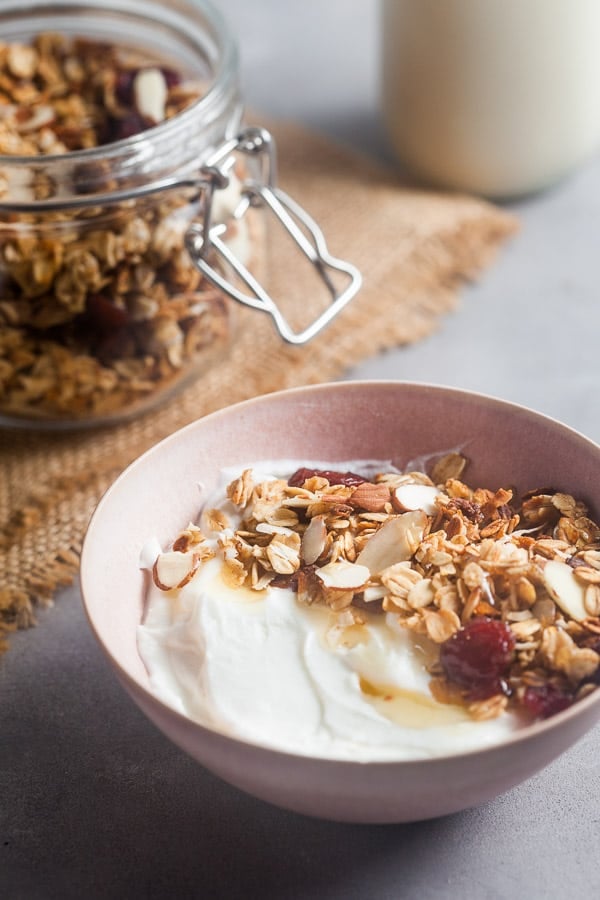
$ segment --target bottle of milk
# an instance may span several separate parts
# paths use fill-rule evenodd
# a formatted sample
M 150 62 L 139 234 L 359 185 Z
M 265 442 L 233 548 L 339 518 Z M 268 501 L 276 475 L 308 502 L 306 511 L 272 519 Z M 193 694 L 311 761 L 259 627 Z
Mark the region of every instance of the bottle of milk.
M 600 0 L 383 0 L 382 43 L 382 100 L 384 120 L 397 156 L 415 175 L 428 183 L 497 198 L 518 196 L 551 185 L 596 151 L 600 144 Z

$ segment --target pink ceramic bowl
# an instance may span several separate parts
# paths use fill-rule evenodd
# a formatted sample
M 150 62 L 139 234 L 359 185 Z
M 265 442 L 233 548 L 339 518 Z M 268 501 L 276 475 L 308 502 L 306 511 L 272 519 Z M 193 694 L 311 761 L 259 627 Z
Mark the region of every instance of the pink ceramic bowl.
M 146 715 L 173 741 L 215 774 L 253 795 L 294 811 L 334 820 L 369 823 L 405 822 L 443 815 L 485 802 L 532 775 L 568 748 L 600 719 L 600 690 L 552 719 L 532 725 L 501 744 L 481 751 L 430 760 L 368 764 L 296 756 L 236 740 L 192 722 L 161 703 L 150 692 L 147 674 L 136 647 L 136 629 L 142 614 L 144 579 L 137 563 L 141 544 L 152 534 L 165 543 L 198 514 L 197 481 L 211 488 L 220 468 L 266 458 L 303 457 L 334 462 L 352 458 L 391 458 L 399 467 L 420 455 L 461 446 L 470 459 L 469 482 L 494 487 L 509 483 L 525 489 L 549 484 L 576 494 L 597 514 L 600 510 L 600 447 L 568 428 L 522 407 L 464 391 L 398 382 L 346 382 L 304 388 L 268 395 L 212 414 L 179 431 L 143 455 L 120 476 L 101 501 L 89 526 L 82 558 L 81 578 L 85 606 L 93 631 L 122 684 Z

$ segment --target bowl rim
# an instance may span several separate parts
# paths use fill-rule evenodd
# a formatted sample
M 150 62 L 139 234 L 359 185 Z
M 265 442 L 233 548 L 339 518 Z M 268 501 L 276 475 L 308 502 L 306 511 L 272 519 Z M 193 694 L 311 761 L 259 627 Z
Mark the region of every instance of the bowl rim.
M 363 761 L 296 753 L 233 735 L 194 720 L 165 703 L 123 667 L 100 636 L 87 600 L 86 564 L 89 545 L 93 542 L 94 528 L 111 496 L 133 469 L 141 465 L 160 448 L 181 440 L 182 435 L 200 426 L 233 415 L 241 408 L 245 410 L 287 396 L 345 391 L 354 389 L 383 390 L 421 389 L 460 397 L 516 413 L 526 418 L 532 417 L 562 432 L 600 454 L 600 445 L 577 430 L 555 418 L 518 403 L 481 392 L 433 383 L 390 379 L 367 379 L 363 380 L 343 380 L 289 388 L 252 397 L 221 408 L 196 419 L 154 444 L 129 464 L 117 477 L 101 497 L 89 521 L 81 551 L 80 580 L 82 603 L 88 623 L 100 648 L 129 691 L 136 696 L 140 691 L 151 704 L 187 726 L 234 744 L 250 749 L 309 764 L 313 763 L 360 768 L 371 766 L 382 768 L 400 765 L 418 767 L 424 764 L 447 764 L 453 761 L 477 757 L 520 744 L 554 730 L 561 725 L 579 717 L 592 707 L 600 705 L 600 689 L 596 689 L 564 710 L 546 719 L 533 722 L 493 743 L 478 748 L 428 757 Z

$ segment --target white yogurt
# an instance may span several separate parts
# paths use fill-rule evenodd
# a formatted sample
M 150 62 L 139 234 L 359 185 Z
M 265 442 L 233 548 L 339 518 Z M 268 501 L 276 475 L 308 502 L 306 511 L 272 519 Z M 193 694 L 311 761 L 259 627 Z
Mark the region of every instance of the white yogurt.
M 474 722 L 462 708 L 438 704 L 430 695 L 427 665 L 433 648 L 426 639 L 398 626 L 394 615 L 366 615 L 366 624 L 346 630 L 336 628 L 336 614 L 319 605 L 303 606 L 290 589 L 269 588 L 260 592 L 228 587 L 222 580 L 219 558 L 207 562 L 184 588 L 166 593 L 153 586 L 149 589 L 146 617 L 138 632 L 138 646 L 150 676 L 152 689 L 165 703 L 194 720 L 241 739 L 297 754 L 362 761 L 416 759 L 467 751 L 500 741 L 518 727 L 518 719 L 510 713 L 490 721 Z M 145 566 L 156 556 L 157 544 L 150 541 L 145 551 Z M 335 468 L 364 470 L 364 464 L 335 464 Z M 272 464 L 272 471 L 291 472 L 296 466 Z

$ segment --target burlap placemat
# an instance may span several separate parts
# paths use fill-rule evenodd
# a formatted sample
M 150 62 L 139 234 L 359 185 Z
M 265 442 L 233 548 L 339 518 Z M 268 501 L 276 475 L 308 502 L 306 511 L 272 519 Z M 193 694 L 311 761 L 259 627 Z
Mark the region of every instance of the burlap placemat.
M 36 605 L 49 605 L 58 586 L 69 584 L 77 573 L 80 549 L 86 525 L 99 497 L 124 467 L 155 442 L 201 415 L 242 399 L 286 387 L 335 379 L 353 364 L 384 349 L 421 339 L 435 328 L 441 315 L 455 307 L 457 287 L 485 267 L 502 241 L 516 229 L 513 217 L 479 200 L 404 188 L 387 169 L 290 124 L 272 127 L 279 147 L 281 185 L 308 208 L 325 230 L 332 252 L 354 262 L 363 272 L 364 289 L 333 324 L 306 349 L 284 346 L 265 315 L 240 310 L 236 343 L 228 358 L 165 406 L 128 424 L 91 431 L 40 434 L 0 431 L 0 646 L 9 631 L 33 625 Z M 269 260 L 275 291 L 292 287 L 304 312 L 311 315 L 317 309 L 310 272 L 292 269 L 289 260 L 278 252 Z

